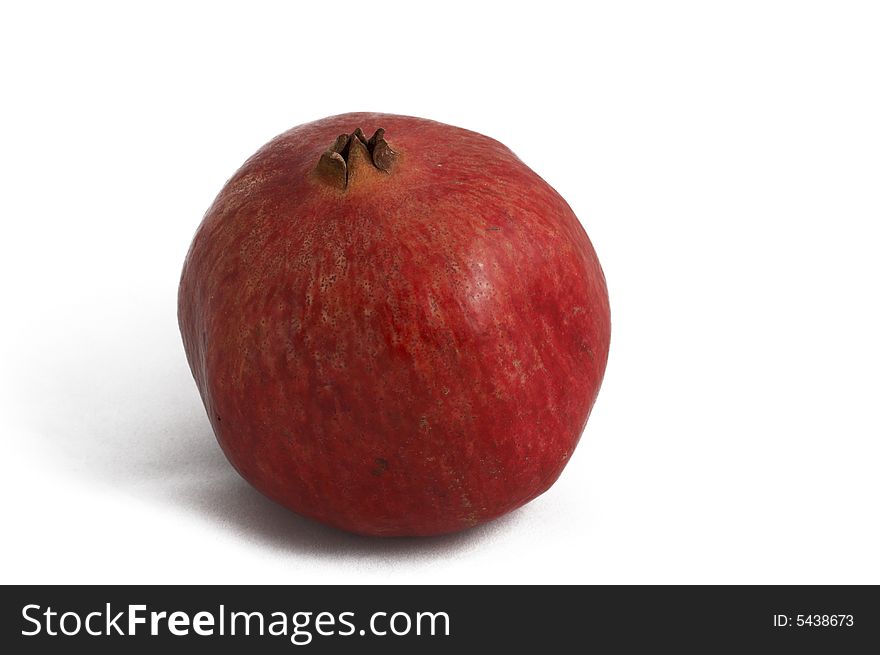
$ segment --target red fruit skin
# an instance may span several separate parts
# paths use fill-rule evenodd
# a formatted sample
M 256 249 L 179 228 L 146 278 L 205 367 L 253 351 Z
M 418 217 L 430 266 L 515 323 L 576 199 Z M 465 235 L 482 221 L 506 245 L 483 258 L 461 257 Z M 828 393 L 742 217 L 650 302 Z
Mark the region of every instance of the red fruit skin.
M 560 475 L 582 433 L 602 381 L 609 347 L 610 319 L 605 279 L 589 238 L 566 202 L 507 148 L 486 136 L 424 119 L 386 114 L 355 113 L 335 116 L 291 129 L 264 146 L 227 182 L 200 225 L 185 262 L 179 290 L 179 321 L 187 357 L 218 441 L 233 467 L 263 494 L 298 513 L 358 534 L 387 536 L 432 535 L 465 529 L 509 512 L 546 491 Z M 380 126 L 399 157 L 393 172 L 358 177 L 344 191 L 323 183 L 313 172 L 320 156 L 338 136 L 360 127 L 368 134 Z

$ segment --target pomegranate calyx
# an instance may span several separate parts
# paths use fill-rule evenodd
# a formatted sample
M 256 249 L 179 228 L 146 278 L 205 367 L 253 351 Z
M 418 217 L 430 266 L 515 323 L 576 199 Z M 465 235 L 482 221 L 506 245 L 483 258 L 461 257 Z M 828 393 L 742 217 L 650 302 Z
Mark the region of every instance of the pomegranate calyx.
M 391 172 L 398 154 L 390 146 L 384 138 L 385 130 L 379 127 L 368 140 L 363 130 L 359 127 L 350 134 L 342 134 L 337 137 L 332 145 L 322 155 L 315 170 L 318 177 L 328 184 L 343 190 L 347 188 L 352 171 L 358 161 L 365 160 L 371 163 L 374 168 L 385 173 Z

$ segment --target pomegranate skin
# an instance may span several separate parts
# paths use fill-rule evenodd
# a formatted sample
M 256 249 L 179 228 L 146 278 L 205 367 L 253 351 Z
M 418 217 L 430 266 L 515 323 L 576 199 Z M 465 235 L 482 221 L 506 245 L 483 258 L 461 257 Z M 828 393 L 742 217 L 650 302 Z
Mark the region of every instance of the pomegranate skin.
M 248 160 L 225 185 L 203 219 L 186 258 L 179 288 L 178 316 L 186 354 L 217 439 L 235 469 L 260 492 L 297 513 L 355 533 L 386 536 L 431 535 L 457 531 L 505 514 L 546 491 L 561 474 L 585 426 L 605 372 L 610 336 L 609 306 L 604 276 L 588 236 L 563 198 L 501 143 L 480 134 L 425 119 L 377 113 L 351 113 L 301 125 L 273 139 Z M 381 128 L 396 156 L 392 170 L 353 166 L 343 189 L 317 174 L 316 165 L 338 135 Z

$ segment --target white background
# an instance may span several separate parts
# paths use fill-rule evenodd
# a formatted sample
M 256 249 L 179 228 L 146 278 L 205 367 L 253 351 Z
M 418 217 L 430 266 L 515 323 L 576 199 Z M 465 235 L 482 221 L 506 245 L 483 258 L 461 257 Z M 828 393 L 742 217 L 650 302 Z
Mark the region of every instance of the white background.
M 0 285 L 0 437 L 2 441 L 2 582 L 304 582 L 880 583 L 880 291 L 880 10 L 875 2 L 800 2 L 416 3 L 334 2 L 217 4 L 211 3 L 5 4 L 0 15 L 0 177 Z M 369 540 L 316 525 L 275 506 L 238 478 L 217 447 L 184 358 L 176 323 L 176 284 L 191 236 L 215 194 L 245 158 L 278 132 L 325 115 L 366 110 L 419 115 L 483 132 L 507 144 L 566 197 L 592 237 L 609 281 L 613 319 L 612 349 L 605 383 L 580 446 L 560 481 L 544 496 L 504 519 L 459 535 L 427 540 Z

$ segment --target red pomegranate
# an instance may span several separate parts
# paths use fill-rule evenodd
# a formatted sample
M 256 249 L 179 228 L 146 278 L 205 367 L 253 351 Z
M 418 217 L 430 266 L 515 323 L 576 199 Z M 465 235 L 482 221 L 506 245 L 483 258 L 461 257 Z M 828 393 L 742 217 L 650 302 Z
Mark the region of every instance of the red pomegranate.
M 273 139 L 246 162 L 226 184 L 200 224 L 185 262 L 179 290 L 179 321 L 187 357 L 219 443 L 232 465 L 259 491 L 297 513 L 365 535 L 431 535 L 461 530 L 507 513 L 543 493 L 559 477 L 583 431 L 601 383 L 609 348 L 610 320 L 605 280 L 590 240 L 567 203 L 505 146 L 483 135 L 421 118 L 354 112 L 301 125 Z

